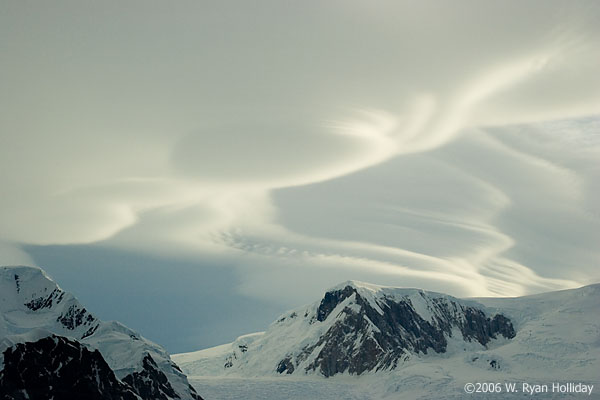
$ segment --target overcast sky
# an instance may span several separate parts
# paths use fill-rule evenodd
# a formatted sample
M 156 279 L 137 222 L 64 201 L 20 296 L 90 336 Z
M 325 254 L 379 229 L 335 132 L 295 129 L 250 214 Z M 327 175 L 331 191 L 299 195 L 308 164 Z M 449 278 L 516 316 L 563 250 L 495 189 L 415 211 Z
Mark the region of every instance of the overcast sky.
M 441 291 L 460 296 L 513 296 L 600 282 L 600 4 L 596 1 L 342 1 L 291 2 L 107 1 L 2 1 L 0 16 L 0 264 L 33 264 L 42 266 L 102 318 L 118 319 L 176 352 L 223 343 L 249 331 L 262 329 L 284 309 L 317 300 L 323 289 L 347 279 Z

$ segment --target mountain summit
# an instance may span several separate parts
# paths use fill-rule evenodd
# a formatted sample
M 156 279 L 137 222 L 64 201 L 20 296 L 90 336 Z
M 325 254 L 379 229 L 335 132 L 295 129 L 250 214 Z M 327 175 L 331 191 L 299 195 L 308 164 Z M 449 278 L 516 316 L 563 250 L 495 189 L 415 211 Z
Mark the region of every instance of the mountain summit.
M 509 340 L 515 337 L 515 329 L 509 318 L 474 301 L 458 299 L 448 295 L 415 289 L 404 289 L 378 286 L 355 281 L 349 281 L 328 290 L 319 302 L 284 314 L 263 334 L 241 337 L 232 347 L 232 352 L 223 360 L 222 369 L 274 372 L 281 374 L 318 374 L 328 377 L 342 373 L 359 375 L 369 371 L 391 370 L 415 356 L 445 353 L 458 345 L 485 350 L 490 343 L 499 339 Z M 258 349 L 262 349 L 260 357 L 256 358 Z
M 0 392 L 10 394 L 7 398 L 22 399 L 43 399 L 54 393 L 59 398 L 69 399 L 69 392 L 93 399 L 119 399 L 168 400 L 172 399 L 193 400 L 201 399 L 183 374 L 164 349 L 118 322 L 104 322 L 95 317 L 71 294 L 63 290 L 39 268 L 19 266 L 15 267 L 0 267 Z
M 276 390 L 277 383 L 298 382 L 297 387 L 333 388 L 328 394 L 342 389 L 352 398 L 364 398 L 406 398 L 422 399 L 435 398 L 461 399 L 465 397 L 464 386 L 470 382 L 527 382 L 533 384 L 543 384 L 552 381 L 599 383 L 597 373 L 600 368 L 600 348 L 599 333 L 600 285 L 514 298 L 486 298 L 462 299 L 444 294 L 415 289 L 385 287 L 349 280 L 328 290 L 319 300 L 309 305 L 284 313 L 263 332 L 242 336 L 233 342 L 212 348 L 173 356 L 183 370 L 197 386 L 207 390 L 221 388 L 232 378 L 239 384 L 261 382 L 265 390 Z M 502 398 L 519 397 L 520 393 L 502 392 Z M 564 398 L 563 394 L 557 393 L 548 398 Z

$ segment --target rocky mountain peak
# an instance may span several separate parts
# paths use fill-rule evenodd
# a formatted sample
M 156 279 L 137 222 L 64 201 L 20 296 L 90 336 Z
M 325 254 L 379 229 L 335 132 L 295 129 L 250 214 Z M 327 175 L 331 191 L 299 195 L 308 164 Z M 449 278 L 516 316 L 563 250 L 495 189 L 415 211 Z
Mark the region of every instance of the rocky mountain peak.
M 28 400 L 43 400 L 51 398 L 69 400 L 74 400 L 83 398 L 93 400 L 140 400 L 136 393 L 127 385 L 118 380 L 98 350 L 91 350 L 77 341 L 63 337 L 52 335 L 33 342 L 19 343 L 12 347 L 7 348 L 4 352 L 4 367 L 0 372 L 0 399 Z
M 395 369 L 411 359 L 456 351 L 458 347 L 478 351 L 487 349 L 494 340 L 501 338 L 512 339 L 515 335 L 515 329 L 510 318 L 473 300 L 458 299 L 448 295 L 416 289 L 379 286 L 355 281 L 347 281 L 326 291 L 320 300 L 310 305 L 289 311 L 277 319 L 266 332 L 241 337 L 229 346 L 220 346 L 218 351 L 208 353 L 206 360 L 193 364 L 183 358 L 188 366 L 194 364 L 194 373 L 205 371 L 225 371 L 229 374 L 262 372 L 268 374 L 316 374 L 328 377 L 344 373 L 359 375 L 368 372 Z M 188 356 L 192 358 L 202 357 L 200 353 Z
M 138 333 L 115 321 L 105 322 L 95 317 L 71 294 L 62 290 L 44 271 L 36 267 L 0 267 L 0 350 L 15 351 L 23 344 L 30 345 L 32 338 L 52 334 L 59 338 L 72 338 L 83 348 L 90 349 L 93 358 L 94 351 L 98 351 L 121 384 L 125 384 L 138 396 L 145 400 L 156 399 L 182 399 L 196 400 L 200 398 L 190 385 L 185 376 L 162 347 L 144 338 Z M 4 374 L 12 373 L 6 368 L 12 368 L 12 364 L 5 364 Z M 48 359 L 49 366 L 53 365 L 53 360 Z M 0 368 L 3 367 L 1 354 L 0 356 Z
M 403 289 L 366 287 L 350 282 L 325 293 L 316 310 L 316 320 L 322 323 L 332 317 L 332 324 L 316 342 L 305 347 L 297 359 L 301 361 L 314 351 L 318 352 L 306 370 L 315 370 L 326 376 L 346 372 L 357 374 L 375 370 L 395 368 L 400 361 L 414 354 L 426 354 L 430 351 L 441 353 L 446 353 L 449 338 L 459 334 L 465 342 L 475 341 L 484 346 L 497 337 L 513 338 L 515 334 L 511 321 L 501 314 L 490 316 L 483 306 L 468 303 L 448 296 L 411 289 Z M 291 359 L 284 359 L 278 370 L 289 373 L 294 365 Z

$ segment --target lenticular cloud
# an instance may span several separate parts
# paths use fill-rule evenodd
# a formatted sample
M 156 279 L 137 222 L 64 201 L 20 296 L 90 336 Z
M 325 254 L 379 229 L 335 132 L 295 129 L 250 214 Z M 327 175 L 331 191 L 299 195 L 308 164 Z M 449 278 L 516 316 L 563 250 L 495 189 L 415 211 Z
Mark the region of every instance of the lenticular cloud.
M 397 279 L 444 291 L 444 284 L 477 294 L 516 294 L 581 284 L 599 278 L 591 268 L 598 256 L 594 238 L 598 238 L 596 167 L 598 146 L 588 144 L 600 105 L 598 4 L 584 1 L 565 2 L 419 4 L 404 2 L 381 2 L 373 7 L 354 1 L 338 3 L 238 5 L 192 3 L 160 13 L 162 3 L 125 11 L 112 5 L 62 4 L 31 8 L 19 3 L 9 4 L 0 18 L 0 34 L 10 40 L 5 52 L 2 107 L 0 159 L 0 242 L 15 258 L 23 244 L 99 243 L 157 253 L 242 255 L 250 266 L 271 274 L 276 265 L 309 265 L 364 274 L 362 280 Z M 291 267 L 300 278 L 308 269 Z

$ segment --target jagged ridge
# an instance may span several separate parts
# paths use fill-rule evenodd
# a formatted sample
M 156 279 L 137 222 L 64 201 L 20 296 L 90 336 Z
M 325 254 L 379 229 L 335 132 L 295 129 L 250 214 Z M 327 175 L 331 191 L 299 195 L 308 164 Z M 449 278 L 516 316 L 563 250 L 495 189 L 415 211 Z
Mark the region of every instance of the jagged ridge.
M 130 387 L 118 380 L 98 350 L 91 351 L 77 341 L 63 337 L 52 335 L 33 342 L 19 343 L 9 348 L 4 351 L 4 367 L 0 372 L 0 391 L 2 400 L 46 400 L 52 398 L 66 400 L 78 400 L 83 398 L 91 400 L 136 400 L 140 399 Z
M 33 328 L 38 328 L 60 336 L 72 338 L 90 348 L 99 350 L 107 363 L 121 381 L 129 380 L 136 384 L 132 386 L 143 399 L 187 399 L 196 400 L 200 398 L 188 382 L 186 377 L 171 359 L 164 349 L 144 338 L 134 331 L 115 321 L 103 322 L 90 313 L 73 295 L 64 291 L 39 268 L 29 267 L 0 267 L 0 352 L 24 340 L 22 336 Z M 146 384 L 141 384 L 139 377 L 144 377 Z M 0 368 L 3 363 L 0 356 Z
M 265 333 L 243 336 L 230 345 L 224 345 L 217 348 L 178 356 L 178 361 L 185 364 L 186 372 L 195 375 L 241 374 L 245 376 L 259 376 L 267 374 L 318 374 L 327 377 L 343 373 L 360 375 L 366 372 L 395 369 L 402 363 L 412 358 L 453 351 L 450 344 L 475 350 L 485 350 L 496 338 L 512 339 L 515 335 L 515 329 L 509 317 L 492 311 L 478 302 L 460 299 L 443 294 L 414 289 L 405 289 L 382 287 L 353 281 L 349 281 L 328 290 L 319 302 L 283 314 Z
M 314 344 L 305 348 L 298 361 L 302 361 L 304 354 L 310 354 L 316 349 L 321 349 L 314 361 L 307 366 L 306 370 L 319 370 L 325 377 L 348 371 L 352 374 L 360 374 L 366 371 L 395 368 L 402 357 L 414 353 L 427 354 L 429 349 L 439 353 L 446 353 L 447 337 L 452 337 L 454 328 L 458 328 L 464 340 L 471 341 L 475 340 L 484 346 L 500 334 L 507 338 L 512 338 L 516 335 L 509 319 L 500 314 L 490 318 L 479 308 L 464 305 L 447 297 L 432 297 L 419 290 L 415 293 L 426 304 L 433 317 L 427 321 L 417 312 L 409 294 L 398 298 L 385 293 L 380 296 L 373 296 L 370 302 L 364 292 L 359 294 L 359 287 L 351 283 L 341 289 L 327 292 L 317 308 L 317 321 L 324 322 L 336 308 L 347 299 L 351 299 L 336 316 L 341 316 L 325 334 Z M 278 367 L 278 372 L 287 371 Z

